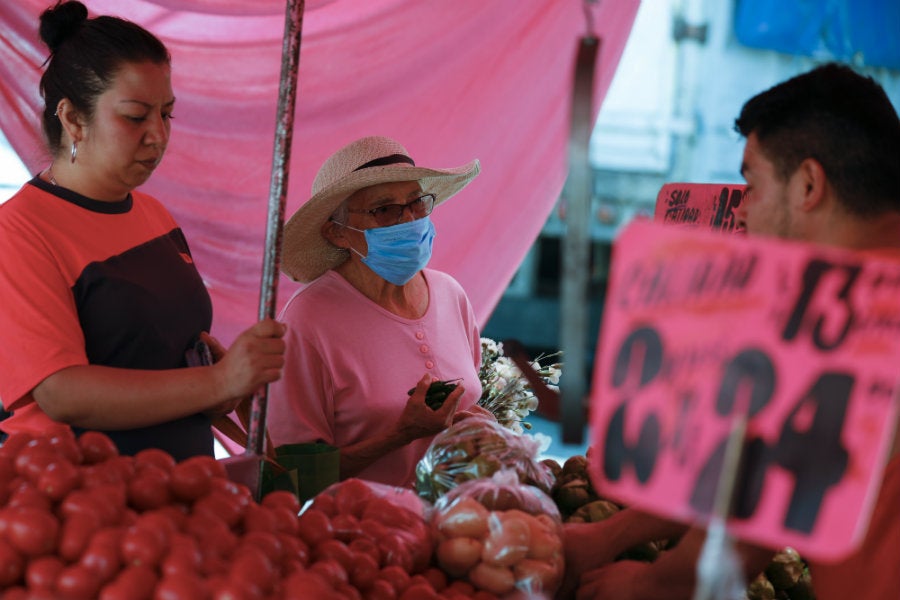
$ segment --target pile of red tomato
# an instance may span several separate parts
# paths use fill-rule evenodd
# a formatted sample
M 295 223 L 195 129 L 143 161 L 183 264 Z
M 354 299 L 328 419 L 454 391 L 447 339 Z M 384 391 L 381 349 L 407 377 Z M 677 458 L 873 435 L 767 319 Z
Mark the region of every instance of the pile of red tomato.
M 445 574 L 433 565 L 433 534 L 424 516 L 390 500 L 359 480 L 348 480 L 319 495 L 301 515 L 297 498 L 288 492 L 273 492 L 256 502 L 247 488 L 228 479 L 221 463 L 210 457 L 197 457 L 178 462 L 161 450 L 146 450 L 134 456 L 120 456 L 109 437 L 90 431 L 77 438 L 66 427 L 38 436 L 14 434 L 0 448 L 0 594 L 1 600 L 40 599 L 160 600 L 381 599 L 418 600 L 469 598 L 488 600 L 495 597 L 460 581 L 449 583 Z

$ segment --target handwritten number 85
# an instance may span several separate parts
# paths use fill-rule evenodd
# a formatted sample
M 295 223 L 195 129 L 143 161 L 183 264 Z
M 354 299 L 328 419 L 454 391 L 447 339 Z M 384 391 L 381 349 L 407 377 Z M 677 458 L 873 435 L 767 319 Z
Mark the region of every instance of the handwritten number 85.
M 748 519 L 755 512 L 765 484 L 766 474 L 771 467 L 779 467 L 793 475 L 794 483 L 784 523 L 785 528 L 807 533 L 813 529 L 826 492 L 841 480 L 848 464 L 848 453 L 841 440 L 844 419 L 855 379 L 851 374 L 829 371 L 822 373 L 796 402 L 783 423 L 777 441 L 769 443 L 757 436 L 751 436 L 745 441 L 744 456 L 735 494 L 734 516 Z M 659 416 L 649 413 L 641 425 L 637 441 L 630 446 L 624 435 L 630 398 L 661 373 L 664 362 L 663 344 L 658 332 L 650 327 L 641 327 L 633 331 L 622 344 L 614 365 L 612 387 L 623 392 L 624 397 L 609 423 L 604 441 L 604 474 L 611 481 L 619 481 L 626 466 L 632 466 L 639 482 L 646 483 L 652 475 L 663 444 Z M 755 416 L 769 404 L 776 386 L 776 372 L 767 354 L 760 349 L 745 349 L 725 364 L 715 406 L 716 414 L 730 420 L 736 410 L 747 410 L 749 417 Z M 690 500 L 692 507 L 702 514 L 709 511 L 721 468 L 728 433 L 726 432 L 703 464 L 693 489 Z M 743 391 L 749 395 L 745 402 L 740 395 Z

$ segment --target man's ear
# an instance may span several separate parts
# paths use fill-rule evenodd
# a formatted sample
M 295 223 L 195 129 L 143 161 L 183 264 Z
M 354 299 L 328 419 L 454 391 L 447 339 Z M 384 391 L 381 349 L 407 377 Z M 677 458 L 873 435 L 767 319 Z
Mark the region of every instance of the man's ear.
M 344 236 L 343 231 L 344 228 L 333 221 L 329 219 L 322 226 L 320 230 L 323 237 L 330 243 L 338 248 L 349 249 L 350 244 L 349 243 Z
M 801 204 L 802 210 L 809 211 L 815 208 L 821 204 L 825 198 L 828 188 L 828 182 L 826 173 L 820 162 L 813 158 L 806 158 L 801 163 L 797 171 L 800 178 L 799 184 L 803 186 L 802 192 L 803 196 Z
M 68 136 L 69 140 L 76 143 L 82 141 L 84 134 L 84 122 L 80 113 L 74 106 L 68 98 L 62 98 L 57 105 L 56 114 L 60 121 L 63 129 Z

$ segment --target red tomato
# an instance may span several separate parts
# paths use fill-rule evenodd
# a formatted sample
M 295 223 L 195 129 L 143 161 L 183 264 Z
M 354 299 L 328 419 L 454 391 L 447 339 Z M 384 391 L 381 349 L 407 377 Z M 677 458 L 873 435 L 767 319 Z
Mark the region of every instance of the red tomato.
M 280 539 L 275 533 L 262 531 L 249 531 L 243 535 L 239 542 L 239 549 L 244 546 L 253 546 L 263 552 L 269 560 L 276 564 L 280 563 L 284 553 L 284 548 Z
M 120 547 L 124 530 L 117 528 L 104 528 L 95 533 L 77 564 L 81 565 L 94 572 L 102 583 L 109 581 L 120 570 L 121 562 Z
M 135 457 L 127 455 L 122 455 L 109 458 L 101 464 L 114 473 L 118 475 L 117 482 L 125 482 L 135 475 L 136 472 Z
M 279 540 L 283 548 L 282 556 L 284 561 L 295 560 L 300 562 L 304 567 L 309 564 L 310 558 L 310 550 L 306 543 L 298 537 L 277 532 L 276 536 Z
M 58 501 L 62 499 L 81 483 L 81 474 L 78 468 L 70 462 L 64 461 L 59 461 L 48 464 L 46 468 L 39 476 L 37 480 L 37 488 L 53 501 Z
M 398 594 L 392 583 L 385 579 L 376 579 L 366 591 L 365 600 L 395 600 L 398 598 Z
M 28 432 L 18 432 L 9 436 L 0 447 L 0 455 L 10 457 L 14 459 L 20 453 L 22 449 L 35 439 L 34 435 Z
M 308 570 L 293 574 L 284 581 L 282 586 L 283 600 L 308 600 L 312 599 L 321 600 L 343 600 L 323 574 Z
M 0 490 L 5 490 L 14 479 L 16 478 L 17 474 L 15 467 L 15 457 L 7 455 L 0 455 Z
M 448 579 L 446 574 L 441 570 L 435 567 L 430 567 L 421 574 L 429 583 L 433 589 L 439 592 L 445 589 L 448 584 Z
M 229 527 L 220 519 L 209 513 L 192 513 L 187 517 L 183 527 L 183 531 L 200 542 L 202 546 L 209 547 L 208 540 L 214 536 L 217 537 L 231 533 Z
M 211 487 L 211 492 L 223 492 L 228 495 L 234 496 L 241 505 L 245 505 L 254 502 L 253 494 L 248 487 L 223 477 L 213 476 L 210 483 Z
M 97 597 L 102 583 L 97 573 L 79 564 L 64 567 L 58 576 L 56 583 L 56 591 L 60 599 L 73 600 L 89 600 Z
M 347 583 L 349 579 L 346 569 L 336 560 L 331 558 L 324 558 L 311 564 L 308 570 L 316 573 L 323 577 L 333 589 L 343 583 Z
M 406 542 L 411 552 L 413 560 L 413 568 L 412 572 L 419 572 L 424 570 L 430 564 L 434 548 L 434 539 L 430 526 L 421 519 L 417 519 L 406 529 L 402 531 L 403 538 Z
M 310 508 L 318 510 L 330 518 L 334 516 L 337 512 L 334 497 L 326 493 L 319 493 L 313 500 Z
M 80 558 L 93 535 L 101 525 L 100 516 L 95 513 L 84 513 L 84 514 L 72 517 L 66 517 L 62 523 L 57 554 L 67 562 L 75 562 Z
M 123 536 L 120 551 L 120 555 L 125 565 L 142 566 L 154 568 L 158 565 L 168 548 L 167 534 L 158 530 L 154 531 L 148 528 L 134 525 L 126 530 Z
M 51 591 L 55 589 L 57 579 L 62 570 L 66 566 L 62 559 L 56 556 L 50 555 L 31 560 L 25 570 L 25 581 L 29 589 L 35 591 Z
M 241 521 L 246 505 L 243 504 L 238 496 L 233 495 L 219 491 L 212 491 L 207 495 L 203 496 L 194 503 L 192 510 L 194 514 L 207 514 L 220 520 L 230 528 L 234 527 Z
M 280 566 L 282 579 L 298 572 L 302 572 L 307 570 L 307 565 L 297 559 L 289 558 L 283 558 Z
M 379 497 L 374 497 L 366 504 L 361 517 L 363 519 L 371 519 L 381 523 L 389 528 L 404 530 L 408 529 L 414 523 L 423 521 L 423 518 L 415 514 L 407 508 L 396 504 L 385 498 Z
M 328 539 L 333 538 L 334 533 L 331 522 L 326 514 L 311 506 L 298 517 L 298 534 L 308 546 L 312 548 L 322 541 Z
M 59 454 L 65 458 L 74 465 L 80 465 L 83 461 L 83 454 L 78 444 L 75 435 L 69 426 L 61 426 L 48 434 L 47 438 L 50 446 Z
M 86 431 L 77 438 L 78 445 L 83 455 L 83 463 L 88 465 L 102 462 L 119 454 L 116 446 L 108 436 L 100 432 L 94 431 Z
M 395 565 L 401 567 L 406 573 L 410 573 L 414 572 L 415 561 L 411 550 L 408 544 L 398 534 L 388 534 L 380 539 L 377 543 L 381 549 L 383 554 L 383 560 L 386 565 Z
M 16 472 L 32 481 L 36 481 L 37 477 L 44 468 L 51 463 L 60 461 L 62 458 L 50 445 L 49 440 L 42 438 L 38 438 L 28 443 L 15 457 L 14 462 Z
M 288 509 L 295 515 L 299 514 L 301 506 L 298 498 L 294 493 L 284 490 L 276 490 L 268 493 L 261 499 L 260 504 L 268 508 L 274 508 L 279 507 Z
M 463 580 L 455 580 L 445 588 L 444 592 L 470 597 L 475 594 L 476 590 L 472 584 Z
M 6 533 L 8 529 L 10 518 L 14 511 L 10 508 L 6 507 L 4 508 L 0 508 L 0 539 L 5 539 Z
M 349 583 L 344 583 L 337 586 L 335 590 L 339 597 L 345 600 L 363 600 L 360 591 Z
M 100 529 L 94 533 L 89 543 L 89 547 L 106 548 L 118 551 L 125 531 L 125 527 L 119 526 L 108 526 Z
M 204 455 L 199 455 L 187 459 L 182 462 L 187 462 L 189 461 L 198 463 L 204 468 L 209 478 L 214 479 L 216 478 L 228 480 L 228 474 L 223 464 L 212 456 Z
M 394 590 L 398 595 L 404 591 L 409 584 L 410 577 L 408 571 L 397 565 L 389 565 L 382 568 L 377 578 L 383 580 L 391 584 Z
M 32 558 L 52 553 L 56 549 L 60 527 L 59 522 L 53 514 L 41 508 L 22 506 L 18 506 L 11 509 L 8 519 L 6 534 L 7 539 L 14 548 L 27 557 Z
M 269 506 L 268 509 L 273 515 L 275 520 L 275 532 L 284 533 L 289 535 L 296 536 L 298 529 L 298 525 L 297 521 L 298 517 L 297 513 L 287 508 L 275 506 L 276 507 Z
M 63 499 L 57 511 L 60 517 L 64 520 L 74 519 L 79 520 L 96 520 L 101 523 L 104 512 L 104 510 L 101 506 L 101 500 L 87 490 L 78 489 L 71 492 Z
M 438 593 L 426 582 L 416 582 L 411 584 L 400 596 L 400 600 L 437 600 L 439 597 Z
M 129 480 L 127 487 L 127 495 L 128 503 L 136 509 L 142 511 L 160 508 L 171 503 L 173 498 L 170 488 L 169 474 L 160 468 L 147 466 Z
M 164 575 L 174 574 L 186 572 L 190 574 L 197 574 L 201 566 L 202 556 L 197 540 L 191 536 L 183 533 L 175 533 L 170 538 L 170 549 L 168 554 L 163 558 L 160 569 Z
M 269 593 L 274 587 L 278 574 L 273 563 L 261 549 L 250 545 L 239 547 L 232 558 L 228 577 L 235 581 L 248 582 L 257 587 L 265 593 Z
M 90 493 L 99 501 L 99 505 L 103 512 L 102 517 L 103 522 L 108 525 L 119 525 L 127 505 L 127 490 L 125 485 L 119 484 L 104 484 L 90 489 Z
M 168 575 L 162 578 L 158 583 L 154 592 L 153 600 L 203 600 L 209 596 L 209 591 L 203 580 L 198 577 L 181 574 L 179 575 Z
M 358 589 L 364 591 L 370 588 L 376 579 L 380 571 L 380 566 L 377 560 L 370 554 L 363 552 L 353 552 L 352 557 L 351 565 L 348 573 L 350 582 Z
M 353 553 L 344 543 L 336 539 L 326 539 L 315 546 L 313 554 L 315 561 L 327 559 L 332 559 L 338 562 L 345 570 L 349 572 L 353 563 Z
M 362 530 L 360 526 L 360 522 L 356 517 L 351 514 L 345 513 L 339 513 L 331 519 L 335 537 L 343 542 L 348 543 L 362 535 Z
M 34 484 L 24 479 L 20 479 L 17 484 L 14 480 L 10 495 L 7 501 L 6 506 L 10 508 L 17 507 L 23 507 L 38 508 L 43 510 L 50 511 L 52 507 L 52 501 L 42 492 L 36 488 Z
M 0 538 L 0 589 L 6 588 L 15 584 L 21 579 L 25 568 L 25 562 L 19 552 L 8 543 Z
M 201 553 L 205 558 L 211 555 L 217 557 L 228 557 L 237 546 L 238 540 L 237 535 L 228 529 L 219 527 L 213 529 L 206 533 L 200 541 L 200 547 Z
M 210 492 L 212 476 L 205 459 L 209 457 L 196 456 L 175 465 L 171 471 L 170 487 L 174 497 L 187 502 L 191 502 Z
M 145 515 L 156 514 L 164 517 L 168 519 L 175 531 L 181 531 L 185 524 L 188 516 L 189 508 L 182 504 L 171 504 L 146 512 Z
M 371 556 L 379 566 L 381 566 L 382 556 L 382 552 L 372 540 L 364 537 L 360 537 L 351 541 L 348 547 L 356 553 L 364 553 Z
M 334 499 L 336 512 L 339 514 L 350 514 L 358 518 L 362 516 L 363 510 L 368 505 L 370 501 L 376 498 L 370 486 L 361 480 L 356 478 L 350 478 L 339 483 L 334 491 Z
M 243 526 L 245 531 L 257 531 L 272 532 L 276 531 L 277 520 L 275 513 L 270 509 L 261 505 L 255 504 L 249 504 L 246 508 L 243 519 Z
M 263 591 L 249 582 L 219 577 L 221 578 L 211 578 L 206 581 L 211 588 L 212 600 L 263 600 L 264 596 Z
M 158 448 L 147 448 L 134 455 L 134 459 L 136 472 L 140 471 L 146 466 L 151 465 L 161 469 L 166 472 L 170 472 L 176 463 L 175 459 L 167 452 Z
M 129 566 L 121 571 L 112 582 L 103 587 L 100 593 L 99 600 L 151 600 L 158 580 L 156 573 L 152 569 L 142 566 Z
M 359 525 L 361 533 L 364 537 L 377 543 L 378 540 L 390 533 L 388 528 L 384 524 L 372 519 L 363 519 L 359 521 Z
M 229 571 L 231 567 L 231 563 L 220 555 L 216 554 L 208 554 L 203 556 L 201 567 L 199 573 L 207 580 L 216 577 L 224 577 Z
M 80 468 L 82 475 L 82 489 L 91 489 L 95 487 L 112 483 L 122 483 L 116 482 L 110 480 L 110 471 L 101 465 L 82 465 Z
M 169 507 L 162 507 L 162 508 L 142 513 L 135 520 L 134 526 L 142 528 L 150 531 L 157 532 L 162 542 L 166 543 L 171 536 L 179 531 L 179 522 L 183 521 L 185 517 L 177 508 L 173 507 L 173 511 L 165 510 Z

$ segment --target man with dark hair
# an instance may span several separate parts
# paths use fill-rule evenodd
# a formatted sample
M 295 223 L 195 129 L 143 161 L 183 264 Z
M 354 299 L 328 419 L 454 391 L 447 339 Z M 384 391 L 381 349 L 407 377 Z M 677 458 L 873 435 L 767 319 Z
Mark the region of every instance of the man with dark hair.
M 750 235 L 765 235 L 851 249 L 882 259 L 900 260 L 900 118 L 880 85 L 846 66 L 830 63 L 785 81 L 750 99 L 744 106 L 735 127 L 746 139 L 741 170 L 748 187 L 737 216 Z M 615 600 L 691 598 L 695 581 L 695 570 L 705 534 L 699 529 L 690 529 L 674 549 L 665 552 L 654 564 L 623 561 L 596 568 L 639 542 L 669 537 L 679 532 L 678 525 L 627 508 L 605 522 L 566 528 L 567 579 L 581 576 L 577 600 Z M 868 530 L 857 552 L 837 564 L 810 564 L 813 585 L 819 600 L 893 598 L 900 589 L 900 514 L 900 455 L 896 438 Z M 756 576 L 772 558 L 773 551 L 738 543 L 747 580 Z
M 900 210 L 900 193 L 897 176 L 900 172 L 900 124 L 893 106 L 882 88 L 872 79 L 858 74 L 847 66 L 831 63 L 780 84 L 748 100 L 734 126 L 747 140 L 747 150 L 761 153 L 774 169 L 774 183 L 786 184 L 795 176 L 805 175 L 810 166 L 826 178 L 828 197 L 835 202 L 835 211 L 808 211 L 794 219 L 797 230 L 768 229 L 765 225 L 753 229 L 756 211 L 745 209 L 751 234 L 771 235 L 846 247 L 845 239 L 832 237 L 832 228 L 817 228 L 822 218 L 807 224 L 803 216 L 831 216 L 852 215 L 854 229 L 867 228 L 877 224 L 883 226 Z M 868 236 L 864 244 L 854 244 L 850 247 L 874 247 Z M 781 202 L 779 210 L 787 214 L 793 207 Z M 752 192 L 754 183 L 747 180 Z

